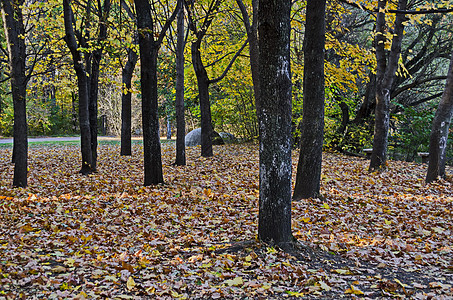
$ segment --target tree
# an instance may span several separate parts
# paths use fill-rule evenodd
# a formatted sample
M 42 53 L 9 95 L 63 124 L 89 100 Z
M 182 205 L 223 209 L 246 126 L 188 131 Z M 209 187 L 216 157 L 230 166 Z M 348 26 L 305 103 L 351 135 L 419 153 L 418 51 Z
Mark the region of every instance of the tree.
M 373 143 L 373 150 L 370 163 L 369 170 L 383 170 L 386 166 L 386 161 L 388 138 L 390 111 L 390 91 L 398 68 L 398 64 L 403 36 L 405 15 L 403 14 L 397 14 L 395 19 L 392 37 L 392 41 L 388 58 L 386 54 L 387 28 L 385 17 L 387 8 L 387 0 L 378 0 L 378 10 L 376 20 L 376 35 L 375 39 L 376 57 L 377 64 L 376 71 L 376 97 L 375 120 L 375 125 Z M 399 0 L 398 8 L 401 10 L 406 10 L 407 0 Z
M 445 173 L 446 151 L 448 137 L 450 124 L 453 113 L 453 54 L 452 54 L 448 73 L 445 88 L 433 121 L 430 138 L 429 153 L 429 161 L 426 179 L 427 184 L 438 179 L 438 177 L 445 178 Z
M 258 16 L 259 56 L 259 63 L 260 67 L 259 78 L 261 86 L 258 114 L 258 119 L 260 131 L 260 147 L 259 151 L 260 161 L 260 186 L 258 236 L 260 240 L 284 247 L 290 246 L 293 238 L 291 231 L 291 175 L 292 171 L 291 156 L 291 90 L 290 55 L 290 16 L 291 2 L 287 0 L 274 1 L 270 0 L 261 0 L 259 6 Z
M 177 135 L 176 138 L 176 157 L 175 164 L 179 166 L 186 165 L 185 144 L 185 127 L 184 104 L 184 51 L 185 45 L 184 22 L 184 4 L 183 0 L 178 0 L 177 32 L 176 61 L 176 98 L 175 102 Z
M 25 59 L 26 55 L 25 36 L 25 31 L 23 19 L 22 8 L 25 0 L 1 0 L 1 6 L 5 33 L 7 41 L 12 95 L 14 110 L 14 133 L 13 156 L 14 168 L 13 187 L 27 187 L 28 154 L 27 128 L 26 109 L 26 88 L 29 78 L 26 74 L 26 64 Z
M 209 157 L 213 156 L 212 143 L 212 137 L 213 129 L 211 117 L 211 107 L 209 93 L 209 86 L 220 81 L 224 78 L 239 55 L 248 43 L 246 42 L 239 48 L 231 59 L 227 67 L 226 67 L 221 75 L 214 79 L 210 79 L 205 65 L 204 64 L 202 59 L 201 48 L 202 43 L 207 34 L 207 32 L 213 21 L 216 13 L 218 12 L 222 0 L 213 0 L 208 2 L 208 8 L 202 8 L 205 13 L 205 15 L 201 24 L 198 29 L 197 21 L 193 16 L 192 9 L 188 6 L 189 28 L 193 33 L 195 38 L 191 45 L 192 62 L 196 76 L 199 96 L 201 116 L 201 156 L 205 157 Z M 224 56 L 217 61 L 217 62 L 226 57 Z
M 111 4 L 110 0 L 105 0 L 103 7 L 92 8 L 92 0 L 88 0 L 86 4 L 86 15 L 80 29 L 74 29 L 76 23 L 71 5 L 71 0 L 63 0 L 63 4 L 65 31 L 65 36 L 64 38 L 72 56 L 74 69 L 76 73 L 77 79 L 79 99 L 79 116 L 81 139 L 82 167 L 80 171 L 83 174 L 88 174 L 96 171 L 97 157 L 97 104 L 100 63 L 102 57 L 103 47 L 103 43 L 107 37 L 107 22 Z M 99 31 L 96 41 L 90 41 L 91 14 L 92 10 L 98 13 Z M 90 43 L 96 44 L 91 48 Z
M 323 140 L 324 120 L 324 65 L 325 31 L 325 1 L 308 0 L 307 2 L 304 47 L 304 61 L 303 118 L 301 128 L 301 141 L 299 159 L 297 170 L 296 181 L 293 197 L 294 200 L 319 196 L 321 169 Z
M 138 37 L 134 36 L 132 45 L 127 45 L 126 49 L 127 55 L 127 60 L 123 68 L 122 73 L 122 85 L 123 93 L 122 91 L 121 128 L 121 146 L 120 155 L 131 155 L 132 146 L 131 139 L 132 113 L 132 91 L 131 93 L 133 72 L 138 59 L 138 55 L 133 47 L 137 42 Z M 127 3 L 123 0 L 121 0 L 121 7 L 125 10 L 127 15 L 130 19 L 135 20 L 135 17 Z
M 134 0 L 137 17 L 137 23 L 140 53 L 141 73 L 142 117 L 143 134 L 144 156 L 144 186 L 163 183 L 163 177 L 160 138 L 159 131 L 158 108 L 157 81 L 157 64 L 158 52 L 166 33 L 171 23 L 176 17 L 178 9 L 175 9 L 171 16 L 168 17 L 160 33 L 155 32 L 154 22 L 151 6 L 148 0 Z M 158 16 L 155 11 L 154 16 Z
M 258 107 L 259 105 L 258 101 L 259 97 L 260 86 L 259 77 L 259 53 L 257 31 L 257 26 L 258 0 L 252 0 L 252 14 L 253 18 L 251 23 L 250 18 L 246 8 L 242 0 L 236 0 L 237 3 L 240 9 L 244 25 L 246 30 L 249 46 L 250 65 L 253 83 L 253 87 L 255 96 L 255 106 Z

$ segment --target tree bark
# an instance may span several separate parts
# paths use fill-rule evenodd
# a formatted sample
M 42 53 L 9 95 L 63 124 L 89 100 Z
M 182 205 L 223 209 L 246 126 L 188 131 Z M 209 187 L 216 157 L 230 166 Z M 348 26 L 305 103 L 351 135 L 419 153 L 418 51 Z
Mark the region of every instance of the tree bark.
M 242 0 L 236 0 L 237 3 L 240 9 L 243 20 L 247 34 L 249 46 L 250 63 L 252 78 L 255 100 L 255 107 L 257 112 L 259 108 L 259 93 L 260 89 L 259 72 L 259 50 L 257 32 L 257 22 L 258 4 L 258 0 L 252 0 L 253 18 L 252 23 L 250 23 L 250 18 L 246 8 Z
M 25 61 L 26 53 L 25 40 L 21 37 L 25 36 L 25 30 L 23 20 L 22 10 L 23 0 L 1 0 L 1 6 L 3 19 L 4 29 L 7 41 L 9 57 L 9 64 L 11 80 L 11 86 L 14 112 L 13 147 L 13 162 L 15 162 L 13 180 L 13 187 L 27 187 L 28 154 L 27 125 L 26 110 L 26 93 L 27 79 L 25 70 L 26 68 Z
M 131 97 L 132 95 L 130 91 L 132 86 L 132 79 L 133 73 L 138 57 L 137 53 L 132 49 L 128 49 L 128 59 L 122 71 L 122 84 L 123 88 L 122 97 L 122 109 L 121 144 L 120 155 L 130 156 L 132 147 L 131 138 L 132 114 L 132 104 Z
M 369 167 L 369 171 L 382 170 L 386 168 L 386 163 L 390 110 L 390 91 L 394 80 L 396 76 L 395 74 L 397 70 L 403 36 L 405 15 L 399 13 L 396 17 L 394 25 L 394 34 L 390 51 L 387 61 L 385 46 L 386 37 L 385 36 L 386 27 L 385 16 L 385 9 L 387 4 L 387 0 L 378 0 L 378 11 L 376 21 L 376 30 L 377 30 L 375 47 L 377 64 L 376 73 L 376 96 L 375 123 L 373 143 L 373 150 Z M 399 9 L 406 10 L 407 0 L 399 0 Z
M 324 121 L 324 69 L 325 35 L 325 0 L 318 1 L 314 0 L 307 0 L 304 46 L 304 85 L 303 118 L 301 128 L 301 142 L 299 158 L 297 169 L 296 180 L 293 196 L 293 200 L 297 200 L 319 196 L 322 156 Z
M 157 59 L 159 46 L 154 39 L 154 34 L 153 30 L 154 26 L 151 14 L 151 8 L 148 0 L 134 0 L 137 13 L 137 23 L 140 53 L 141 71 L 142 116 L 144 153 L 144 184 L 145 186 L 163 183 L 163 176 L 161 154 L 161 148 L 159 130 L 158 114 L 157 75 Z
M 176 119 L 176 159 L 175 164 L 178 166 L 182 166 L 186 165 L 185 144 L 185 126 L 184 103 L 184 50 L 185 46 L 184 23 L 184 9 L 183 0 L 179 0 L 178 3 L 179 7 L 177 21 L 177 38 L 176 61 L 176 97 L 175 101 Z
M 216 13 L 220 4 L 221 0 L 214 0 L 209 4 L 209 9 L 205 12 L 206 16 L 204 21 L 200 30 L 196 29 L 195 21 L 192 17 L 190 9 L 188 9 L 189 27 L 195 35 L 196 39 L 192 43 L 191 47 L 192 53 L 192 62 L 197 79 L 197 83 L 199 94 L 201 117 L 201 156 L 205 157 L 209 157 L 213 156 L 212 143 L 213 129 L 211 115 L 211 111 L 209 95 L 209 85 L 220 81 L 224 78 L 239 55 L 248 43 L 244 43 L 231 60 L 228 65 L 220 76 L 214 79 L 209 79 L 206 69 L 202 62 L 200 48 L 202 41 L 214 18 L 211 16 Z
M 292 242 L 291 223 L 291 175 L 292 171 L 291 156 L 291 104 L 290 41 L 290 14 L 291 2 L 287 0 L 262 0 L 258 14 L 259 52 L 260 66 L 259 79 L 261 83 L 260 102 L 258 113 L 258 118 L 260 130 L 260 184 L 258 238 L 267 243 L 272 243 L 284 248 L 290 246 Z
M 201 118 L 201 157 L 209 157 L 213 156 L 212 141 L 212 133 L 213 129 L 211 115 L 211 111 L 209 95 L 209 79 L 205 68 L 202 62 L 201 58 L 200 47 L 202 39 L 204 35 L 203 30 L 197 34 L 197 39 L 193 42 L 191 47 L 192 53 L 192 61 L 197 79 L 197 83 L 199 95 Z
M 452 54 L 445 88 L 434 118 L 430 137 L 429 158 L 428 168 L 426 178 L 426 183 L 432 182 L 438 179 L 438 177 L 445 178 L 445 173 L 446 151 L 447 144 L 450 124 L 453 112 L 453 54 Z

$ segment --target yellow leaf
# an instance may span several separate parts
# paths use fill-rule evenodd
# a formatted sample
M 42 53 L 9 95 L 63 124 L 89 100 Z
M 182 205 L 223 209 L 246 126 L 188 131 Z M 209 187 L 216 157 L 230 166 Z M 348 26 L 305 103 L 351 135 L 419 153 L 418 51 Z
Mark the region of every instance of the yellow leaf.
M 127 281 L 127 288 L 128 290 L 132 290 L 135 286 L 136 284 L 132 277 L 130 275 Z
M 363 295 L 364 293 L 360 290 L 354 287 L 354 285 L 350 285 L 352 286 L 346 290 L 345 293 L 348 294 Z
M 63 263 L 66 265 L 70 267 L 74 267 L 75 260 L 73 258 L 69 258 Z
M 331 287 L 327 285 L 324 281 L 319 281 L 320 286 L 323 290 L 328 291 L 332 290 L 331 289 Z
M 344 275 L 351 274 L 350 270 L 344 269 L 335 269 L 334 271 L 339 274 Z
M 405 284 L 400 281 L 399 279 L 395 278 L 394 280 L 400 285 L 403 287 L 407 287 L 409 286 Z
M 386 225 L 390 225 L 392 222 L 386 219 L 384 219 L 384 221 Z
M 244 282 L 243 281 L 242 277 L 235 277 L 237 278 L 226 280 L 225 283 L 229 286 L 239 286 L 243 285 Z
M 330 209 L 329 205 L 327 203 L 323 203 L 322 207 L 326 209 Z

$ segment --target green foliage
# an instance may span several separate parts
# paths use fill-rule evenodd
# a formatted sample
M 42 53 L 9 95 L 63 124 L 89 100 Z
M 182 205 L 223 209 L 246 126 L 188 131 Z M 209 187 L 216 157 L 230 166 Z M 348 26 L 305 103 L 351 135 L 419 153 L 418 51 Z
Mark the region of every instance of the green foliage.
M 12 136 L 13 134 L 13 129 L 14 113 L 11 96 L 3 97 L 4 94 L 2 92 L 2 99 L 1 97 L 2 105 L 2 111 L 0 114 L 0 135 L 5 136 Z
M 351 121 L 354 115 L 357 104 L 360 100 L 350 94 L 345 95 L 340 88 L 332 87 L 327 87 L 326 92 L 325 117 L 325 126 L 324 149 L 332 151 L 342 151 L 360 153 L 362 149 L 371 147 L 372 141 L 374 119 L 367 120 L 360 124 L 355 123 Z M 347 106 L 349 118 L 345 128 L 342 128 L 342 122 L 343 114 L 340 103 Z
M 428 151 L 431 126 L 436 108 L 435 103 L 424 108 L 404 107 L 402 105 L 398 105 L 402 110 L 402 111 L 392 116 L 394 127 L 390 135 L 389 144 L 395 148 L 394 151 L 404 155 L 405 159 L 412 162 L 417 156 L 417 152 L 424 152 Z

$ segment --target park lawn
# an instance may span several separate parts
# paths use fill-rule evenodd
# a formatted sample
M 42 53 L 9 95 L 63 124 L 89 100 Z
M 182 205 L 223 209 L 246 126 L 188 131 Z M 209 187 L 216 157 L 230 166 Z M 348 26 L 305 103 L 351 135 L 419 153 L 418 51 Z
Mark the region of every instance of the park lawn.
M 143 187 L 142 144 L 134 144 L 132 157 L 120 157 L 118 144 L 100 144 L 99 149 L 98 173 L 88 176 L 79 175 L 80 155 L 78 145 L 60 145 L 29 148 L 29 188 L 12 190 L 11 148 L 0 148 L 0 297 L 51 298 L 100 298 L 135 299 L 144 298 L 207 299 L 226 298 L 279 299 L 288 297 L 337 298 L 354 296 L 426 299 L 430 297 L 453 297 L 453 193 L 450 178 L 426 186 L 423 182 L 427 165 L 390 161 L 386 172 L 369 174 L 367 160 L 325 153 L 321 187 L 322 199 L 310 199 L 293 203 L 293 235 L 298 241 L 294 250 L 288 253 L 256 241 L 258 210 L 258 148 L 256 144 L 215 146 L 213 158 L 202 158 L 198 147 L 187 148 L 187 167 L 173 166 L 175 152 L 174 143 L 162 144 L 165 185 Z M 294 175 L 298 153 L 294 152 Z

